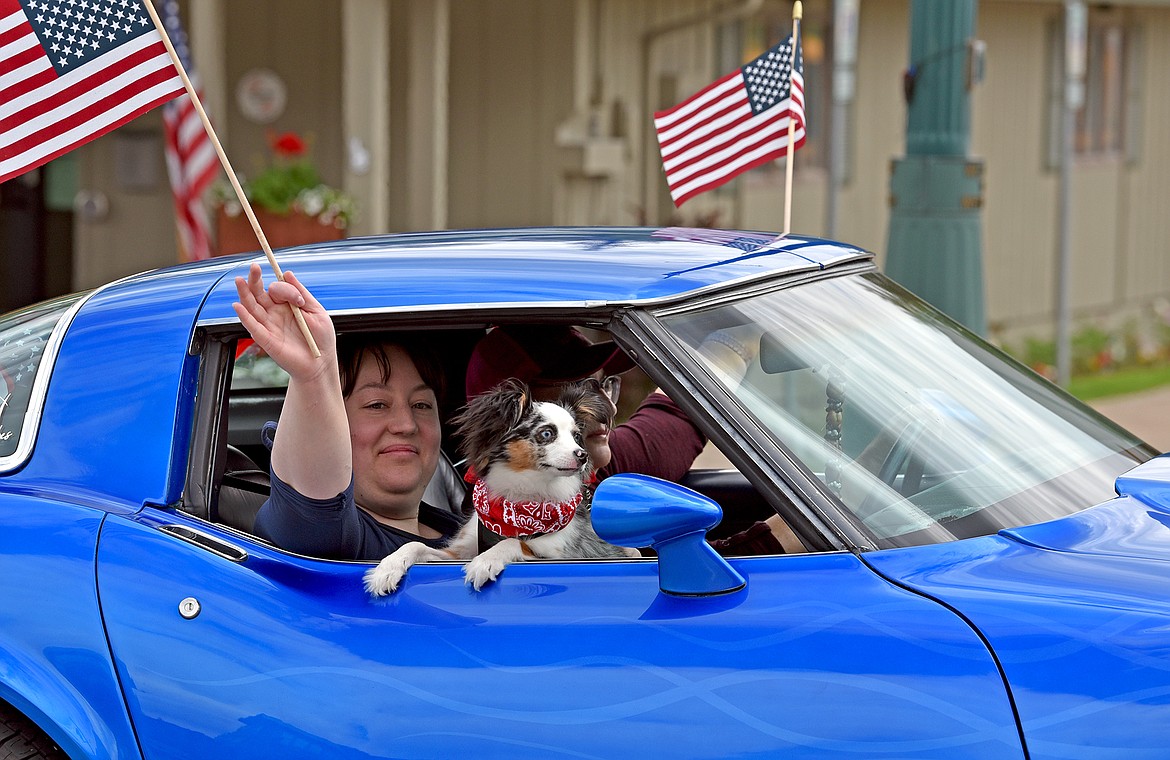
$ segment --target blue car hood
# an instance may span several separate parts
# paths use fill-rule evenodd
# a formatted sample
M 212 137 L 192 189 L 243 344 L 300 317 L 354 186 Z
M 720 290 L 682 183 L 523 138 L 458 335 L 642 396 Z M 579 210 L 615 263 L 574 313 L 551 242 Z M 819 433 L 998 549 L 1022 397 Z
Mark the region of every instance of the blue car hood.
M 1118 498 L 1056 521 L 1004 531 L 997 535 L 931 546 L 873 552 L 863 556 L 873 569 L 894 582 L 935 599 L 956 611 L 982 636 L 997 657 L 1016 704 L 1030 757 L 1164 757 L 1170 738 L 1170 458 L 1160 457 L 1134 469 L 1117 480 Z

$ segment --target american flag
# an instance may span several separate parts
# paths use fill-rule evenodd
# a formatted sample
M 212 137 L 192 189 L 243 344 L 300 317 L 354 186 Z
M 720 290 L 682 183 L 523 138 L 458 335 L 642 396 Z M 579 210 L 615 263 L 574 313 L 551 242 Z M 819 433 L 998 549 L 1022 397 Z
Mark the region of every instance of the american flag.
M 0 0 L 0 183 L 28 171 L 123 124 L 183 92 L 183 84 L 141 0 Z
M 793 151 L 802 146 L 805 140 L 803 65 L 799 40 L 794 45 L 792 35 L 739 69 L 721 78 L 673 108 L 655 113 L 655 125 L 668 184 L 676 207 L 696 195 L 724 184 L 742 172 L 783 156 L 787 149 L 789 120 L 795 120 Z
M 211 237 L 209 220 L 202 196 L 218 175 L 218 164 L 215 150 L 190 97 L 185 95 L 164 105 L 165 154 L 174 203 L 182 257 L 188 260 L 205 259 L 211 257 Z M 191 61 L 187 36 L 180 19 L 177 0 L 164 0 L 160 14 L 163 25 L 198 96 L 202 99 L 202 90 L 197 73 Z

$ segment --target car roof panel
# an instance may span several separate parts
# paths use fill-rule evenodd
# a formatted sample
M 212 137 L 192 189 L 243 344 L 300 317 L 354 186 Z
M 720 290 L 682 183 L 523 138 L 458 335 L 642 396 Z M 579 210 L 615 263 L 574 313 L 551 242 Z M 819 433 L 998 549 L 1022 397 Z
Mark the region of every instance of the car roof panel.
M 871 255 L 863 250 L 809 238 L 777 237 L 774 233 L 678 228 L 551 228 L 444 232 L 363 237 L 278 251 L 276 258 L 283 271 L 294 271 L 330 312 L 481 305 L 635 303 L 672 299 L 697 291 L 769 275 L 809 271 L 851 259 L 868 259 Z M 198 320 L 202 325 L 238 321 L 230 305 L 237 299 L 232 277 L 225 277 L 212 290 Z M 264 264 L 268 278 L 271 274 L 262 255 L 236 257 L 237 266 L 231 275 L 242 275 L 253 260 Z

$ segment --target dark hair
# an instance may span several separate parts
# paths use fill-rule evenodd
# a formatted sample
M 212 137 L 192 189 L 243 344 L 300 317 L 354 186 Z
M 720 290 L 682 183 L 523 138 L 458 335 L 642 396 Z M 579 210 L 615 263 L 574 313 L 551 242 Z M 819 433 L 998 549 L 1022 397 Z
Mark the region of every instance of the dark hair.
M 354 390 L 361 362 L 367 355 L 377 361 L 381 371 L 381 379 L 384 384 L 391 377 L 391 365 L 387 349 L 394 346 L 401 348 L 412 361 L 422 380 L 435 394 L 441 403 L 445 393 L 445 376 L 438 355 L 428 343 L 415 336 L 380 333 L 357 333 L 338 336 L 337 351 L 343 397 L 348 398 Z
M 460 438 L 459 450 L 467 459 L 471 469 L 480 477 L 486 474 L 494 454 L 492 443 L 503 439 L 506 434 L 520 423 L 532 407 L 532 401 L 527 384 L 510 377 L 489 391 L 472 399 L 452 420 Z

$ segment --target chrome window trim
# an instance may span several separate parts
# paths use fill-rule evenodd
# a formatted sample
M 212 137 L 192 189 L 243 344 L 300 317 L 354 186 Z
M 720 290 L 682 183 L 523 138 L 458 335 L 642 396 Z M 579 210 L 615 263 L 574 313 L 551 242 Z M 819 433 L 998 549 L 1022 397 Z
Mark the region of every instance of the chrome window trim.
M 189 526 L 171 523 L 160 526 L 159 530 L 181 540 L 210 552 L 215 555 L 240 564 L 248 559 L 248 555 L 245 550 L 216 536 L 211 533 Z
M 96 289 L 81 297 L 69 307 L 55 325 L 46 342 L 46 346 L 36 372 L 16 449 L 10 456 L 0 457 L 0 475 L 4 475 L 23 466 L 27 461 L 33 450 L 42 417 L 50 378 L 57 359 L 63 338 L 80 309 L 96 295 L 121 281 L 121 280 Z
M 576 301 L 554 302 L 508 302 L 411 305 L 354 309 L 327 310 L 331 317 L 339 317 L 444 312 L 454 314 L 487 310 L 578 309 L 590 309 L 610 306 L 608 301 Z M 196 327 L 209 328 L 240 326 L 239 318 L 224 317 L 215 319 L 201 319 Z

